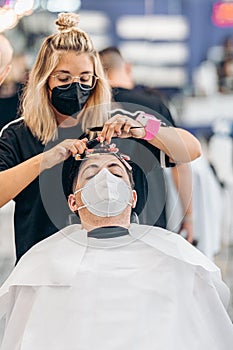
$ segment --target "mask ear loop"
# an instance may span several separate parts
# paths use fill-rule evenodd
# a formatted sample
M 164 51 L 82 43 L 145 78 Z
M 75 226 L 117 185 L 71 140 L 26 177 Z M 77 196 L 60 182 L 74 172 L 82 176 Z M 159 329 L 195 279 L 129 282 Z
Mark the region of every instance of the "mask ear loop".
M 83 205 L 83 206 L 78 207 L 76 211 L 78 213 L 79 210 L 87 207 L 87 205 Z M 75 195 L 82 190 L 82 188 L 77 190 L 73 193 Z
M 75 195 L 82 190 L 82 188 L 77 190 L 73 193 Z
M 78 206 L 77 211 L 78 211 L 82 209 L 87 207 L 87 205 L 84 205 L 79 207 Z

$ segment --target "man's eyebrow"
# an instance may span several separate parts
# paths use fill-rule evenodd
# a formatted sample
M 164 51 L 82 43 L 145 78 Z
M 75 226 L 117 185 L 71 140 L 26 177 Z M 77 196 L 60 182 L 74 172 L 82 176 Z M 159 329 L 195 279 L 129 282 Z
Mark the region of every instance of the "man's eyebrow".
M 123 172 L 123 168 L 119 165 L 121 164 L 116 163 L 112 163 L 110 164 L 106 167 L 111 168 L 116 166 L 119 167 Z
M 100 166 L 96 164 L 91 164 L 89 165 L 81 172 L 82 176 L 84 175 L 85 171 L 91 168 L 95 168 L 96 169 L 100 168 Z M 119 165 L 121 164 L 115 163 L 114 162 L 109 164 L 108 163 L 107 168 L 112 168 L 117 166 L 119 168 L 123 171 L 122 167 Z
M 96 164 L 92 164 L 88 165 L 82 172 L 82 176 L 85 172 L 85 171 L 91 168 L 96 168 L 97 169 L 100 167 Z

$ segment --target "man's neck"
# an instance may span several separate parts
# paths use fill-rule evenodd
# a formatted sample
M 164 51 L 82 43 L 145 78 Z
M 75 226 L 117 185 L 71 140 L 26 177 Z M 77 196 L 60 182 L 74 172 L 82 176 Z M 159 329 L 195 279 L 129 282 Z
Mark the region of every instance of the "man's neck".
M 124 72 L 120 71 L 118 75 L 117 71 L 116 73 L 109 76 L 109 83 L 112 88 L 124 88 L 130 90 L 134 88 L 134 83 L 130 76 L 129 75 L 124 73 Z
M 129 228 L 130 224 L 126 224 L 128 225 L 122 223 L 116 222 L 117 223 L 113 223 L 109 224 L 111 223 L 106 224 L 102 222 L 103 223 L 99 223 L 99 225 L 95 225 L 89 224 L 86 223 L 82 224 L 82 228 L 89 232 L 90 231 L 91 231 L 98 228 L 105 227 L 115 226 L 119 226 L 123 227 L 127 229 Z
M 113 81 L 110 81 L 110 84 L 112 88 L 121 88 L 131 90 L 134 88 L 134 84 L 133 83 L 129 81 L 124 81 L 126 82 L 118 81 L 117 79 Z
M 96 216 L 91 220 L 86 220 L 83 218 L 81 218 L 81 220 L 82 228 L 88 231 L 88 232 L 97 228 L 105 227 L 110 226 L 120 226 L 128 229 L 130 225 L 130 217 L 119 217 L 119 214 L 118 216 L 112 217 L 96 217 Z

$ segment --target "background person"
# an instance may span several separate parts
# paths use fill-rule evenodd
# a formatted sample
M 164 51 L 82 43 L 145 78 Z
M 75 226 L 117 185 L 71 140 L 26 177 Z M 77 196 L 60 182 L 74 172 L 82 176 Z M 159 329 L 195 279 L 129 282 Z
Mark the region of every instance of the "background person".
M 158 113 L 164 118 L 163 120 L 169 125 L 175 126 L 175 123 L 168 108 L 165 105 L 160 95 L 145 87 L 137 87 L 134 82 L 131 65 L 125 61 L 121 53 L 117 47 L 107 47 L 99 52 L 100 58 L 107 78 L 112 88 L 113 99 L 121 104 L 125 109 L 133 111 L 137 110 L 140 106 L 144 111 L 146 107 L 152 111 L 149 113 Z M 179 194 L 183 211 L 183 219 L 179 228 L 179 232 L 185 230 L 186 237 L 189 242 L 193 241 L 192 205 L 192 179 L 190 166 L 186 164 L 177 164 L 174 168 L 174 163 L 168 163 L 167 166 L 172 166 L 172 171 L 173 179 Z M 161 167 L 154 167 L 150 175 L 153 186 L 150 186 L 151 205 L 147 205 L 146 213 L 140 216 L 140 222 L 146 224 L 153 224 L 161 227 L 166 228 L 167 224 L 166 212 L 165 208 L 166 204 L 166 189 L 163 172 Z
M 8 123 L 13 120 L 18 118 L 19 116 L 20 97 L 27 78 L 27 60 L 25 55 L 14 55 L 11 62 L 11 70 L 7 76 L 5 80 L 0 87 L 0 130 Z
M 13 54 L 13 49 L 10 43 L 7 38 L 0 34 L 0 85 L 1 85 L 9 73 L 11 69 L 11 62 Z
M 71 225 L 36 245 L 24 255 L 9 278 L 0 290 L 0 313 L 6 313 L 7 319 L 1 350 L 17 350 L 19 343 L 21 350 L 30 350 L 53 349 L 60 350 L 119 349 L 172 350 L 176 349 L 205 350 L 209 347 L 213 350 L 223 350 L 230 349 L 233 339 L 233 328 L 232 323 L 225 309 L 229 300 L 229 291 L 222 281 L 218 268 L 195 248 L 180 236 L 161 228 L 135 224 L 130 224 L 130 213 L 136 202 L 137 196 L 133 186 L 130 165 L 119 153 L 100 153 L 103 148 L 80 162 L 76 162 L 71 173 L 70 180 L 72 191 L 68 199 L 70 208 L 80 216 L 81 225 Z

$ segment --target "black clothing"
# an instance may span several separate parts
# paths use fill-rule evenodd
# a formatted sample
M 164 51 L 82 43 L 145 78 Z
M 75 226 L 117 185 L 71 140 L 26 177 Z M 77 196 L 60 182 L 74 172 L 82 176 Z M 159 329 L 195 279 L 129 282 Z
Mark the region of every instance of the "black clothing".
M 124 236 L 125 235 L 129 235 L 129 233 L 128 229 L 125 228 L 120 226 L 109 226 L 105 227 L 100 227 L 92 230 L 88 232 L 88 237 L 102 239 L 112 238 Z
M 57 165 L 52 168 L 42 172 L 37 178 L 14 198 L 15 204 L 15 213 L 14 217 L 15 233 L 15 240 L 17 260 L 29 249 L 35 244 L 66 226 L 68 222 L 68 217 L 71 213 L 69 209 L 63 187 L 64 181 L 64 175 L 68 178 L 73 161 L 73 157 L 69 157 L 65 162 Z M 69 128 L 58 128 L 58 136 L 56 140 L 50 142 L 45 146 L 35 137 L 24 123 L 23 119 L 20 118 L 5 127 L 0 138 L 0 171 L 8 169 L 17 165 L 44 151 L 50 149 L 63 140 L 70 138 L 83 138 L 83 132 L 80 126 Z M 145 171 L 149 171 L 155 162 L 159 168 L 159 163 L 160 151 L 148 144 L 148 141 L 132 139 L 119 140 L 116 141 L 121 141 L 121 149 L 126 148 L 125 153 L 130 155 L 134 161 L 135 155 L 139 157 L 138 162 Z M 144 189 L 145 185 L 145 181 L 141 180 L 143 175 L 136 173 L 136 189 L 138 193 L 138 197 L 144 197 L 145 193 Z M 146 148 L 148 155 L 148 162 L 144 154 Z
M 38 242 L 56 232 L 66 225 L 66 221 L 67 217 L 70 213 L 65 196 L 64 196 L 61 183 L 61 174 L 62 164 L 45 171 L 14 198 L 15 204 L 14 227 L 15 225 L 15 240 L 17 260 L 31 247 Z M 80 127 L 70 128 L 58 128 L 58 138 L 55 142 L 50 142 L 45 146 L 36 138 L 32 134 L 28 127 L 26 127 L 22 118 L 10 123 L 3 131 L 0 141 L 0 171 L 11 168 L 52 147 L 63 140 L 69 138 L 78 138 L 82 133 Z M 63 165 L 68 167 L 70 159 Z
M 131 143 L 125 140 L 119 139 L 116 142 L 122 152 L 128 154 L 134 154 L 133 160 L 135 161 L 135 153 L 141 168 L 145 170 L 147 180 L 147 184 L 145 181 L 145 176 L 139 173 L 134 177 L 136 184 L 136 188 L 140 188 L 140 192 L 138 193 L 138 203 L 135 209 L 136 213 L 139 214 L 139 220 L 141 224 L 154 225 L 166 228 L 166 213 L 165 209 L 166 197 L 166 190 L 164 177 L 162 168 L 158 162 L 160 158 L 160 150 L 153 147 L 146 141 L 133 139 Z M 169 111 L 162 101 L 160 96 L 146 92 L 143 88 L 135 88 L 130 90 L 122 88 L 114 88 L 112 91 L 114 100 L 118 103 L 121 103 L 115 106 L 121 107 L 126 110 L 131 112 L 142 111 L 155 116 L 159 119 L 163 121 L 169 126 L 176 126 Z M 148 193 L 147 201 L 145 207 L 142 201 L 141 192 Z M 169 162 L 167 156 L 165 164 L 167 166 L 173 166 L 176 164 Z
M 21 84 L 17 84 L 16 88 L 16 92 L 11 96 L 7 97 L 0 97 L 0 130 L 8 123 L 16 119 L 18 115 L 18 111 L 20 103 L 20 98 L 22 91 L 22 86 Z
M 114 101 L 119 102 L 123 106 L 125 110 L 132 112 L 139 110 L 141 110 L 149 114 L 153 114 L 159 119 L 160 119 L 170 126 L 176 126 L 170 112 L 163 102 L 160 96 L 157 96 L 154 92 L 154 94 L 146 92 L 142 87 L 138 87 L 130 90 L 123 88 L 114 88 L 112 91 Z

